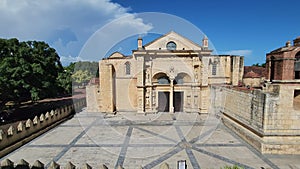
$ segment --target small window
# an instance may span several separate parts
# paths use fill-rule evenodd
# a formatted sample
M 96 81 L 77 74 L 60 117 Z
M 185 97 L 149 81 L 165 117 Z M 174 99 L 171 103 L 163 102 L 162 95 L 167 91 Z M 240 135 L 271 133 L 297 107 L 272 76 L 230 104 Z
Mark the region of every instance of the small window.
M 169 42 L 168 42 L 166 46 L 167 50 L 176 50 L 176 46 L 177 46 L 175 42 L 171 41 Z
M 212 75 L 216 75 L 217 64 L 213 63 L 215 64 L 212 64 Z
M 131 70 L 130 63 L 131 62 L 126 62 L 125 65 L 125 73 L 126 75 L 130 75 L 131 71 L 130 68 Z

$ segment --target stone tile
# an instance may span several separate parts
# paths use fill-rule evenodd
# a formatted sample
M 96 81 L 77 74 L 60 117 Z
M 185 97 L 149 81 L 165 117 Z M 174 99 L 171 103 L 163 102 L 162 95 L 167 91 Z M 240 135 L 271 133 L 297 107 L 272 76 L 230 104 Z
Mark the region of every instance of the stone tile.
M 296 169 L 300 169 L 300 163 L 299 158 L 300 160 L 300 155 L 266 155 L 266 156 L 269 160 L 275 164 L 280 168 L 285 168 Z
M 187 168 L 190 169 L 190 168 L 192 169 L 193 168 L 188 156 L 186 152 L 184 151 L 186 150 L 182 150 L 177 153 L 173 155 L 169 158 L 164 161 L 165 162 L 167 162 L 168 163 L 170 168 L 173 169 L 177 169 L 177 161 L 182 160 L 186 160 L 187 164 Z M 155 169 L 159 169 L 159 166 L 163 163 L 162 161 L 159 165 L 155 166 Z
M 174 116 L 175 116 L 177 121 L 186 121 L 191 122 L 199 120 L 205 118 L 203 117 L 199 117 L 201 116 L 197 113 L 183 113 L 179 112 L 181 113 L 175 113 Z
M 90 137 L 90 135 L 85 134 L 74 144 L 77 145 L 86 145 L 86 144 L 90 145 L 97 144 L 93 139 L 94 138 Z
M 19 162 L 20 159 L 23 159 L 32 164 L 37 160 L 39 160 L 46 165 L 48 163 L 61 151 L 63 150 L 63 147 L 23 147 L 11 153 L 5 157 L 3 159 L 8 158 L 16 163 Z M 3 160 L 2 158 L 1 160 Z
M 133 112 L 129 113 L 128 112 L 124 113 L 120 112 L 119 115 L 121 116 L 121 120 L 125 120 L 136 121 L 143 121 L 147 122 L 156 121 L 171 121 L 173 120 L 169 113 L 161 113 L 163 112 L 157 113 L 144 114 L 132 113 Z
M 198 144 L 196 143 L 204 144 L 241 144 L 241 142 L 223 129 L 219 127 L 211 133 L 207 138 L 206 140 L 200 140 L 195 143 Z
M 39 145 L 47 145 L 52 144 L 50 145 L 63 144 L 68 144 L 79 134 L 83 131 L 82 127 L 60 127 L 60 126 L 50 131 L 46 134 L 37 139 L 30 143 L 32 144 Z M 63 136 L 62 134 L 63 132 Z
M 200 135 L 203 128 L 203 126 L 180 126 L 180 128 L 187 141 L 189 141 L 199 136 L 199 133 Z
M 95 143 L 98 144 L 122 144 L 125 138 L 128 127 L 126 126 L 93 126 L 84 134 L 88 137 Z
M 167 113 L 159 114 L 134 114 L 108 115 L 96 113 L 81 112 L 71 119 L 10 154 L 7 157 L 16 162 L 23 158 L 31 163 L 38 159 L 47 164 L 54 158 L 63 166 L 69 161 L 79 166 L 87 162 L 93 167 L 97 167 L 104 162 L 109 168 L 114 168 L 118 163 L 123 164 L 125 168 L 137 168 L 142 165 L 151 168 L 158 168 L 163 162 L 167 162 L 171 168 L 177 168 L 177 160 L 187 160 L 188 168 L 219 168 L 225 165 L 232 165 L 232 163 L 239 163 L 250 168 L 270 167 L 269 163 L 275 168 L 299 168 L 300 163 L 299 156 L 266 156 L 256 153 L 254 149 L 246 144 L 239 138 L 234 135 L 224 126 L 213 121 L 207 120 L 207 116 L 195 114 L 182 114 L 178 113 L 172 114 Z M 198 120 L 193 121 L 194 118 Z
M 134 129 L 132 135 L 130 139 L 130 144 L 175 144 L 177 143 L 179 139 L 178 135 L 174 134 L 177 131 L 171 126 L 140 126 L 138 127 L 134 127 Z
M 213 157 L 199 152 L 194 150 L 192 150 L 201 168 L 210 169 L 218 169 L 227 165 L 228 166 L 232 166 L 234 165 L 230 163 Z
M 249 167 L 258 168 L 264 167 L 266 168 L 271 167 L 267 164 L 262 159 L 252 152 L 246 147 L 245 146 L 239 147 L 224 147 L 218 146 L 212 147 L 214 146 L 210 147 L 201 147 L 200 149 L 204 150 L 204 151 L 208 152 L 207 154 L 205 153 L 201 153 L 207 155 L 208 153 L 212 153 L 210 155 L 217 159 L 222 159 L 222 161 L 227 162 L 239 163 L 242 165 L 251 166 Z
M 129 147 L 127 151 L 126 156 L 124 163 L 124 167 L 129 168 L 138 168 L 136 167 L 140 165 L 144 166 L 158 159 L 168 152 L 174 148 L 172 147 L 158 147 L 152 146 L 150 147 L 137 147 L 139 148 L 133 147 Z
M 92 148 L 88 147 L 79 147 L 81 148 L 76 147 L 72 147 L 58 162 L 64 166 L 68 161 L 70 161 L 77 166 L 81 166 L 85 163 L 87 163 L 90 165 L 94 168 L 100 168 L 98 167 L 102 164 L 108 165 L 106 166 L 113 169 L 118 158 L 121 148 L 95 147 Z

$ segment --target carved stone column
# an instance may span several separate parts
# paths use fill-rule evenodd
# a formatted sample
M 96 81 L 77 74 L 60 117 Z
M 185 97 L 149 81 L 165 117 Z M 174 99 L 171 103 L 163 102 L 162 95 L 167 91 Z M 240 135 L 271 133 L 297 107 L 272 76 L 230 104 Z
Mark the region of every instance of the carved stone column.
M 169 98 L 170 96 L 169 101 L 169 109 L 170 113 L 174 113 L 174 108 L 173 101 L 174 97 L 173 99 L 174 95 L 174 83 L 173 85 L 174 78 L 170 78 L 170 93 Z

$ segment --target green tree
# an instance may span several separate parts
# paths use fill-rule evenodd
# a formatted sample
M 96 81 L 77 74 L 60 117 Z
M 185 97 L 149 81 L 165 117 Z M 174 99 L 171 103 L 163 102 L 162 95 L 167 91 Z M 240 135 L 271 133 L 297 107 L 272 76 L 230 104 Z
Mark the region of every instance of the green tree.
M 59 73 L 58 76 L 58 81 L 59 85 L 63 90 L 65 94 L 71 94 L 72 90 L 72 76 L 74 69 L 75 63 L 70 63 L 70 65 L 65 67 L 64 66 L 64 71 Z
M 78 62 L 76 62 L 74 66 L 74 72 L 78 71 L 79 70 L 91 72 L 89 73 L 94 77 L 99 77 L 99 74 L 96 73 L 99 73 L 98 68 L 99 67 L 98 62 L 81 61 L 80 61 Z
M 69 74 L 65 72 L 60 62 L 60 58 L 54 49 L 44 42 L 33 41 L 21 42 L 14 38 L 15 39 L 0 39 L 0 74 L 1 72 L 0 81 L 0 109 L 4 108 L 5 104 L 10 101 L 17 103 L 29 100 L 34 101 L 49 97 L 55 97 L 63 93 L 68 92 L 68 88 L 61 79 L 71 78 L 70 73 Z
M 76 83 L 80 86 L 80 85 L 84 86 L 84 84 L 88 82 L 92 77 L 91 73 L 87 70 L 79 70 L 75 72 L 72 76 L 72 77 Z
M 265 63 L 259 64 L 261 63 L 255 63 L 257 64 L 252 64 L 252 66 L 265 67 L 266 64 Z

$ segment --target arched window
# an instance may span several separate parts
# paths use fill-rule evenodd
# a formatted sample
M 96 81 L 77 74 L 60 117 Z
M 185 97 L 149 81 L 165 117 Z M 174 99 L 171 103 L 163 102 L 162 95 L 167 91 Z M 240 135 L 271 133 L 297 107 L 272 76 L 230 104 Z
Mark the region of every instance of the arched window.
M 168 75 L 162 72 L 158 72 L 160 73 L 157 73 L 153 76 L 152 81 L 157 84 L 170 84 L 170 80 L 168 76 L 166 76 Z
M 300 79 L 300 52 L 298 52 L 295 56 L 295 62 L 294 67 L 295 75 L 295 79 Z
M 159 78 L 158 79 L 158 84 L 170 84 L 170 81 L 168 77 L 167 76 L 163 76 Z
M 184 84 L 184 80 L 182 76 L 177 76 L 175 79 L 174 84 L 180 84 L 178 85 L 183 84 Z
M 130 75 L 131 73 L 131 67 L 130 62 L 126 62 L 125 65 L 125 73 L 126 75 Z
M 176 44 L 175 42 L 171 41 L 169 42 L 168 42 L 166 46 L 167 50 L 176 50 L 177 45 Z
M 190 83 L 192 81 L 190 76 L 187 74 L 183 72 L 180 73 L 176 75 L 178 76 L 176 76 L 174 81 L 174 85 L 181 85 L 185 83 Z

